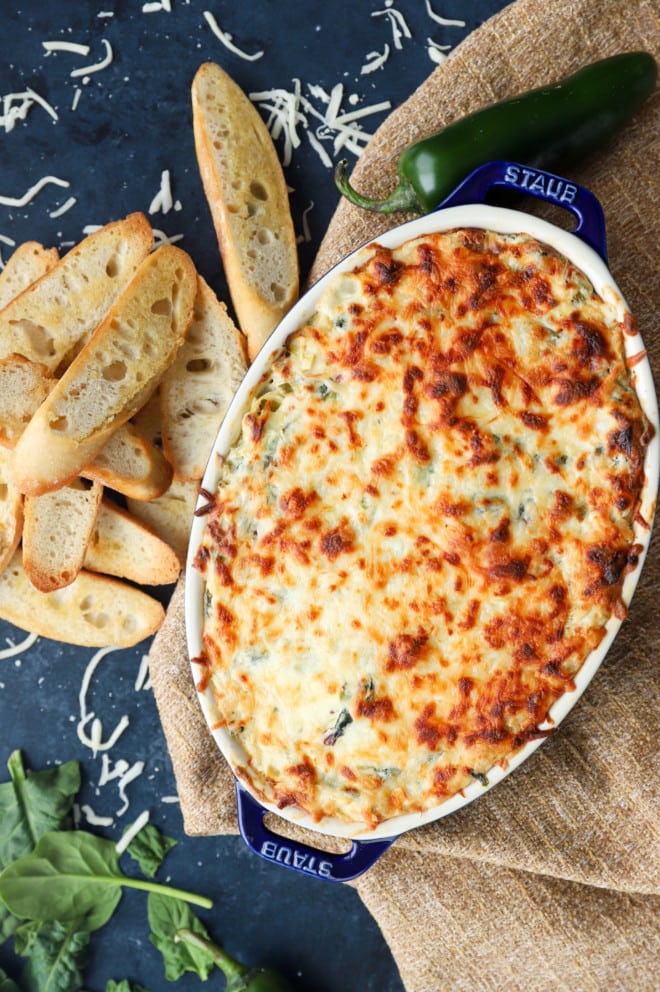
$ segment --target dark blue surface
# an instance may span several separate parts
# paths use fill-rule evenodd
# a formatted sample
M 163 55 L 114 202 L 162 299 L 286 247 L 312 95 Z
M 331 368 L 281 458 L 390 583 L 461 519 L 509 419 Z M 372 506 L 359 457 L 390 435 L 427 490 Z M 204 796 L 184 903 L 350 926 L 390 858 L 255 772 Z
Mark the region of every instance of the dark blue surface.
M 277 87 L 292 91 L 296 78 L 313 107 L 321 104 L 307 87 L 344 85 L 344 111 L 388 101 L 393 107 L 405 100 L 435 67 L 427 52 L 428 39 L 451 47 L 504 4 L 503 0 L 433 0 L 430 7 L 416 0 L 317 3 L 261 0 L 240 4 L 171 0 L 171 12 L 143 13 L 141 0 L 103 0 L 71 3 L 25 0 L 9 11 L 4 3 L 0 44 L 0 95 L 32 89 L 56 109 L 57 122 L 38 104 L 7 133 L 0 124 L 0 197 L 21 198 L 31 186 L 48 173 L 70 183 L 69 188 L 48 185 L 25 207 L 0 206 L 0 252 L 5 260 L 12 250 L 6 241 L 36 240 L 63 248 L 81 239 L 86 225 L 102 224 L 134 210 L 148 211 L 164 169 L 170 169 L 173 195 L 183 209 L 151 216 L 152 225 L 170 236 L 183 234 L 180 242 L 221 297 L 228 299 L 214 235 L 194 157 L 189 92 L 194 71 L 205 60 L 219 61 L 249 93 Z M 109 753 L 112 763 L 144 761 L 144 772 L 126 788 L 130 808 L 124 812 L 116 778 L 99 787 L 103 758 L 78 740 L 81 679 L 94 651 L 41 640 L 14 658 L 0 659 L 0 780 L 8 778 L 4 763 L 13 749 L 21 748 L 34 769 L 77 757 L 82 762 L 84 783 L 80 802 L 114 823 L 93 829 L 114 839 L 143 811 L 179 844 L 168 856 L 161 876 L 215 899 L 214 910 L 200 914 L 215 937 L 245 961 L 281 967 L 303 992 L 401 992 L 403 986 L 381 933 L 352 888 L 289 872 L 252 854 L 238 837 L 186 838 L 178 805 L 166 799 L 176 796 L 172 768 L 151 690 L 134 688 L 146 644 L 106 656 L 98 666 L 83 704 L 101 720 L 106 741 L 124 713 L 131 721 Z M 159 953 L 149 944 L 145 894 L 128 892 L 111 923 L 94 935 L 86 989 L 102 991 L 108 978 L 132 977 L 154 991 L 167 988 Z M 331 173 L 300 128 L 301 141 L 286 169 L 296 230 L 302 235 L 305 210 L 311 238 L 299 244 L 303 279 L 338 200 Z M 256 62 L 236 57 L 213 35 L 202 13 L 209 9 L 244 52 L 265 52 Z M 112 46 L 113 63 L 84 80 L 69 73 L 103 59 L 103 38 Z M 90 46 L 88 57 L 66 52 L 45 53 L 43 41 L 66 41 Z M 392 52 L 383 69 L 361 76 L 369 52 L 382 51 L 387 42 Z M 395 48 L 392 23 L 393 9 L 401 11 L 412 35 Z M 23 640 L 23 633 L 0 621 L 0 647 Z M 0 966 L 16 975 L 18 964 L 8 945 L 0 949 Z M 206 986 L 188 976 L 171 987 L 193 992 Z M 465 27 L 439 25 L 428 12 L 466 21 Z M 372 133 L 388 111 L 362 119 L 363 130 Z M 72 195 L 77 203 L 58 218 L 49 216 Z M 346 152 L 334 153 L 332 139 L 322 141 L 333 162 Z

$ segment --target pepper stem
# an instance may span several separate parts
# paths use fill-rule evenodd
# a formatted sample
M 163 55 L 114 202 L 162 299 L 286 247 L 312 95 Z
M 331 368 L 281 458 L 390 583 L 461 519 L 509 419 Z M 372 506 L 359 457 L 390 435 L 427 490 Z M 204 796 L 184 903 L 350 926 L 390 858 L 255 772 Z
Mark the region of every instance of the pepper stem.
M 186 928 L 182 928 L 176 932 L 174 939 L 193 946 L 197 948 L 210 956 L 215 964 L 223 973 L 228 982 L 234 988 L 243 988 L 244 986 L 239 984 L 241 980 L 250 974 L 251 969 L 232 958 L 228 953 L 214 943 Z
M 421 213 L 423 209 L 412 186 L 400 180 L 399 185 L 383 200 L 372 199 L 361 194 L 351 186 L 347 176 L 347 160 L 340 160 L 336 167 L 334 177 L 335 183 L 340 192 L 353 204 L 372 211 L 389 214 L 400 211 Z

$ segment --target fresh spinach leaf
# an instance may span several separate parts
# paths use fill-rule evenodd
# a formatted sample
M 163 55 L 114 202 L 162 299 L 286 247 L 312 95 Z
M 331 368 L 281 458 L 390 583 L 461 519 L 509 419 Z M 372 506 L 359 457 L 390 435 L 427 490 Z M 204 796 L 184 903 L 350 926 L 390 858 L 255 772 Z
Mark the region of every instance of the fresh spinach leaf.
M 71 761 L 57 767 L 39 772 L 26 772 L 20 750 L 15 750 L 7 762 L 12 781 L 0 784 L 0 871 L 18 858 L 32 851 L 41 837 L 48 831 L 64 829 L 76 795 L 80 788 L 80 767 L 78 761 Z
M 18 954 L 29 959 L 21 977 L 21 983 L 25 992 L 77 992 L 83 987 L 83 972 L 87 963 L 90 934 L 74 922 L 66 925 L 56 921 L 44 923 L 35 921 L 22 924 L 15 934 L 15 949 Z
M 62 829 L 68 825 L 69 815 L 76 795 L 80 787 L 80 766 L 78 761 L 71 761 L 54 768 L 39 772 L 26 772 L 21 751 L 16 749 L 9 757 L 8 766 L 11 777 L 10 781 L 0 784 L 0 872 L 19 857 L 30 854 L 41 836 L 51 830 Z M 0 944 L 4 943 L 15 931 L 20 921 L 0 902 Z
M 189 906 L 178 901 L 164 898 L 157 894 L 150 894 L 148 901 L 148 918 L 151 929 L 150 940 L 159 950 L 163 958 L 167 980 L 174 981 L 190 970 L 204 980 L 208 978 L 214 966 L 213 960 L 204 951 L 183 942 L 175 942 L 175 936 L 178 930 L 187 929 L 207 939 L 209 935 L 204 925 L 192 911 Z
M 0 874 L 0 898 L 15 916 L 24 919 L 70 923 L 78 920 L 81 926 L 90 931 L 103 926 L 111 917 L 121 897 L 123 887 L 135 888 L 150 892 L 154 891 L 173 899 L 182 900 L 211 909 L 212 900 L 179 889 L 125 876 L 120 870 L 115 845 L 112 841 L 81 830 L 47 832 L 39 841 L 33 853 L 18 859 Z
M 126 850 L 131 857 L 138 862 L 143 873 L 149 878 L 153 878 L 156 874 L 168 852 L 176 845 L 177 841 L 165 835 L 153 824 L 147 823 L 132 840 Z
M 19 986 L 0 969 L 0 992 L 22 992 Z

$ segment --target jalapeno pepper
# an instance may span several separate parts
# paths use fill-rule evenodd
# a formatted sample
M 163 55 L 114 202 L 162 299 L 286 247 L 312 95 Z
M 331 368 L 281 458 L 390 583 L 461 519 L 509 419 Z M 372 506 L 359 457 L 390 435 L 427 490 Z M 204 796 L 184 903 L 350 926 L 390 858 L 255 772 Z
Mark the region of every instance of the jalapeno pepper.
M 637 51 L 623 53 L 594 62 L 561 81 L 485 107 L 416 142 L 404 150 L 398 160 L 399 185 L 384 200 L 376 200 L 362 195 L 351 186 L 346 174 L 346 161 L 338 162 L 334 180 L 341 193 L 354 204 L 381 213 L 400 211 L 423 213 L 431 212 L 475 168 L 493 159 L 514 159 L 530 166 L 552 170 L 587 156 L 605 143 L 629 121 L 654 88 L 658 67 L 649 52 Z
M 293 992 L 292 986 L 284 976 L 272 969 L 264 968 L 252 968 L 243 964 L 232 957 L 222 948 L 213 942 L 188 929 L 184 928 L 177 932 L 175 939 L 200 949 L 211 957 L 216 966 L 222 971 L 226 979 L 225 992 Z

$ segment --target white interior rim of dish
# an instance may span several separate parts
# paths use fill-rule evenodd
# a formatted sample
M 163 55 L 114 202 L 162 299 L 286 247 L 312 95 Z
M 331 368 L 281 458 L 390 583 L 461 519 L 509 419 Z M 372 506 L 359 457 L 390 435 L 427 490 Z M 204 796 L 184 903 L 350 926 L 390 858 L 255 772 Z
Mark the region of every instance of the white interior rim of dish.
M 320 278 L 298 301 L 280 323 L 250 367 L 229 408 L 215 442 L 202 483 L 203 491 L 215 493 L 220 473 L 219 456 L 225 456 L 238 434 L 252 395 L 263 374 L 288 337 L 310 318 L 323 291 L 336 274 L 351 270 L 374 242 L 392 249 L 415 237 L 460 228 L 477 228 L 505 234 L 525 233 L 557 250 L 586 275 L 601 298 L 615 307 L 619 320 L 630 310 L 601 256 L 577 236 L 542 219 L 521 211 L 479 204 L 447 208 L 418 218 L 389 230 L 351 253 Z M 488 786 L 476 780 L 468 788 L 421 813 L 402 814 L 382 822 L 373 829 L 329 816 L 318 822 L 295 806 L 282 809 L 259 800 L 248 783 L 242 782 L 266 810 L 319 834 L 362 840 L 377 840 L 393 837 L 446 816 L 483 795 L 530 757 L 546 738 L 530 741 L 509 760 L 504 768 L 496 764 L 487 774 Z M 635 522 L 635 542 L 642 547 L 638 564 L 623 580 L 622 599 L 628 606 L 638 581 L 649 546 L 658 486 L 660 433 L 657 401 L 650 364 L 646 355 L 630 371 L 641 406 L 655 433 L 645 453 L 645 478 L 639 510 L 649 529 Z M 204 670 L 193 660 L 202 654 L 202 635 L 204 579 L 192 564 L 205 530 L 205 516 L 194 517 L 186 567 L 185 598 L 186 633 L 193 678 L 197 684 Z M 597 648 L 588 655 L 574 680 L 575 690 L 566 692 L 553 704 L 543 728 L 557 727 L 573 708 L 601 665 L 623 621 L 610 617 L 605 636 Z M 218 719 L 210 687 L 198 694 L 202 710 L 215 742 L 232 769 L 246 759 L 240 744 L 225 730 L 217 727 Z M 626 355 L 630 357 L 646 352 L 640 335 L 624 335 Z M 202 506 L 207 500 L 201 495 L 197 505 Z

